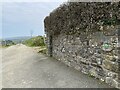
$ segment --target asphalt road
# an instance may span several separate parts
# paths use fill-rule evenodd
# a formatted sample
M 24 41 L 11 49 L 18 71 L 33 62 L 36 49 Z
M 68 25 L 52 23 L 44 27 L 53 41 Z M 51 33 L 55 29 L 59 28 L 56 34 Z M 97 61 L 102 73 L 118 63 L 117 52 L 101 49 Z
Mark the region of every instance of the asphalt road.
M 109 88 L 111 87 L 106 84 L 105 83 L 83 74 L 78 71 L 73 69 L 54 59 L 47 57 L 46 56 L 42 54 L 38 54 L 33 48 L 28 47 L 24 45 L 17 45 L 13 46 L 6 48 L 3 49 L 2 58 L 2 87 L 5 88 Z

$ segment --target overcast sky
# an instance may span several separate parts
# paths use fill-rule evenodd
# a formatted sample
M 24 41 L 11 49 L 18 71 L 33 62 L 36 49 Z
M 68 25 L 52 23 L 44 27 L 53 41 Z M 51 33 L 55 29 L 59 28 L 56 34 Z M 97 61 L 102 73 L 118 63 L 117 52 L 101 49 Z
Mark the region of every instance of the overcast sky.
M 30 36 L 30 31 L 33 30 L 33 35 L 44 35 L 44 25 L 43 21 L 46 16 L 50 14 L 49 13 L 59 6 L 59 5 L 63 3 L 63 0 L 58 0 L 56 3 L 55 0 L 52 0 L 51 2 L 48 0 L 45 2 L 6 2 L 2 3 L 2 15 L 0 15 L 0 20 L 2 17 L 2 37 L 0 34 L 0 38 L 1 37 L 5 38 L 10 37 L 27 36 Z M 6 1 L 8 0 L 4 0 Z

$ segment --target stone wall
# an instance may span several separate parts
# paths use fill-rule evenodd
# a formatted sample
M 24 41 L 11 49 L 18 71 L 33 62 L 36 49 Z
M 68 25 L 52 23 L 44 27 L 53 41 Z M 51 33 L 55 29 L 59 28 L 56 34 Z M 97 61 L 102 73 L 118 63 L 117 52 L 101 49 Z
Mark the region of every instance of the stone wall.
M 118 40 L 117 36 L 106 36 L 102 33 L 101 32 L 97 32 L 92 34 L 92 37 L 87 35 L 90 38 L 88 38 L 85 40 L 84 41 L 85 35 L 84 33 L 79 34 L 81 35 L 79 36 L 73 35 L 69 35 L 61 34 L 53 38 L 53 57 L 54 57 L 59 60 L 63 62 L 67 65 L 76 69 L 79 71 L 84 72 L 82 73 L 88 74 L 94 76 L 96 77 L 94 78 L 98 78 L 103 81 L 104 81 L 109 84 L 115 87 L 118 87 L 118 59 L 117 44 Z M 103 49 L 106 47 L 102 45 L 106 45 L 104 44 L 108 43 L 109 47 L 109 49 Z
M 120 26 L 119 26 L 119 14 L 114 12 L 116 9 L 119 10 L 118 6 L 119 6 L 119 3 L 110 4 L 110 3 L 71 3 L 60 7 L 50 14 L 50 16 L 45 18 L 45 30 L 47 35 L 47 47 L 48 47 L 48 49 L 47 52 L 49 56 L 52 56 L 57 59 L 64 63 L 67 65 L 76 69 L 77 70 L 91 76 L 94 76 L 96 78 L 100 79 L 100 80 L 104 81 L 114 87 L 120 88 L 120 83 L 119 83 L 119 71 L 120 71 L 119 62 L 118 48 L 119 48 L 119 44 L 118 41 L 118 30 L 120 30 Z M 115 20 L 112 21 L 109 19 L 111 17 L 107 12 L 111 13 L 113 17 L 114 15 L 116 16 Z M 92 11 L 93 10 L 93 7 L 91 8 L 91 5 L 99 9 L 100 11 L 98 11 L 99 12 L 99 14 L 97 14 L 96 9 L 95 9 L 95 11 Z M 68 11 L 71 13 L 70 18 L 67 17 L 66 10 L 68 10 Z M 75 15 L 75 11 L 82 10 L 76 13 L 78 13 L 78 16 Z M 102 6 L 102 7 L 107 7 L 108 10 L 105 9 L 103 10 L 103 8 L 99 7 Z M 68 9 L 70 9 L 71 8 L 73 11 L 70 12 Z M 89 10 L 88 11 L 86 9 L 90 8 L 91 11 L 89 12 Z M 91 11 L 92 11 L 92 13 L 95 12 L 94 15 L 91 14 Z M 65 20 L 65 17 L 67 17 L 69 19 Z M 105 18 L 110 17 L 108 18 L 109 20 L 108 21 Z M 63 10 L 63 12 L 62 13 L 60 13 L 61 11 L 60 10 Z M 84 13 L 81 15 L 82 17 L 80 17 L 80 15 L 81 13 Z M 94 16 L 94 17 L 92 17 L 92 21 L 91 21 L 91 16 Z M 98 6 L 95 6 L 95 4 L 97 4 Z M 111 7 L 111 10 L 109 11 L 110 7 Z M 59 17 L 58 19 L 54 17 Z M 80 17 L 80 19 L 77 18 L 76 17 Z M 80 9 L 84 7 L 84 9 Z M 86 10 L 85 12 L 82 11 Z M 84 15 L 86 18 L 84 18 Z M 87 7 L 86 5 L 88 5 Z M 111 5 L 113 5 L 112 7 Z M 86 7 L 84 7 L 85 5 Z M 112 12 L 111 10 L 113 10 Z M 73 12 L 72 14 L 71 12 Z M 96 15 L 98 15 L 98 17 Z

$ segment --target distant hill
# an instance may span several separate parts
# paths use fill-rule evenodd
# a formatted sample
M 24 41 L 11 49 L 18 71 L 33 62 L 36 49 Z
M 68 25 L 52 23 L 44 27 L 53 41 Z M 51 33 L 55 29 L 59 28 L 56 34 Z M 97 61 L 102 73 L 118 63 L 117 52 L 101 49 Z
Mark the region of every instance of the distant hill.
M 22 36 L 20 37 L 15 37 L 5 38 L 5 40 L 9 40 L 20 39 L 28 39 L 32 37 L 28 36 Z
M 3 40 L 10 40 L 14 42 L 15 44 L 23 42 L 26 40 L 30 39 L 32 37 L 28 36 L 24 36 L 20 37 L 16 37 L 6 38 Z

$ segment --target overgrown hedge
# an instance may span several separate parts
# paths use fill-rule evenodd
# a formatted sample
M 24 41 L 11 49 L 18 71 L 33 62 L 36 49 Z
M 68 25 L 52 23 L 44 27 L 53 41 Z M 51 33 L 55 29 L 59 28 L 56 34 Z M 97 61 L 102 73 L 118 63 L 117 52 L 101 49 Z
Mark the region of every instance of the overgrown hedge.
M 44 21 L 45 25 L 45 31 L 56 35 L 61 33 L 65 33 L 72 32 L 72 31 L 79 32 L 80 30 L 85 31 L 98 30 L 98 31 L 100 30 L 100 26 L 109 25 L 119 25 L 120 23 L 120 2 L 69 2 L 67 3 L 62 5 L 56 9 L 52 12 L 51 12 L 49 16 L 46 17 Z

